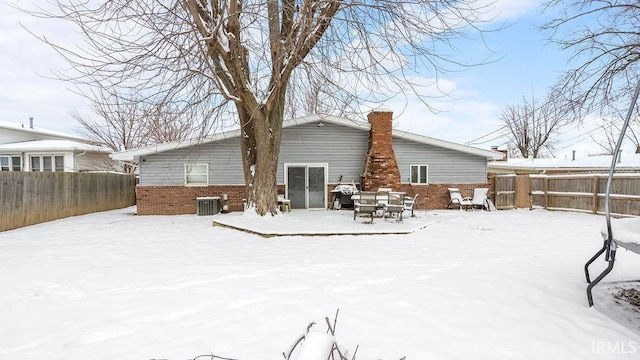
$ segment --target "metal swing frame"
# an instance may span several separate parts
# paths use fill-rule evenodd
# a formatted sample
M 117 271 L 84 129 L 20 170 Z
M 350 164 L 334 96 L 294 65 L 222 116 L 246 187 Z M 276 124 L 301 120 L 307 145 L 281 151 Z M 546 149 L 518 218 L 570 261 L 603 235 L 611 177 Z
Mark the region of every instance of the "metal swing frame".
M 612 180 L 622 143 L 640 92 L 640 82 L 638 82 L 620 134 L 616 144 L 611 164 L 607 181 L 605 197 L 605 213 L 607 229 L 607 235 L 604 240 L 602 248 L 585 264 L 584 268 L 586 279 L 589 284 L 587 288 L 587 296 L 589 307 L 593 306 L 592 289 L 606 276 L 611 272 L 614 266 L 618 244 L 614 241 L 612 232 L 610 208 L 610 197 Z M 605 253 L 605 261 L 609 262 L 606 269 L 592 281 L 590 280 L 589 267 L 601 254 Z

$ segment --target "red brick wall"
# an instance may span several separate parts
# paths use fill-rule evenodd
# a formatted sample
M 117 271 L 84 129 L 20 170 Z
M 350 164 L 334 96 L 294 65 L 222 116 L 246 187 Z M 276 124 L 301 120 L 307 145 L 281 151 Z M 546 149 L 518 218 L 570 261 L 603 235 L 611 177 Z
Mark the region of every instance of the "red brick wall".
M 415 194 L 419 194 L 416 204 L 414 206 L 418 209 L 445 209 L 449 203 L 450 199 L 448 188 L 459 188 L 463 197 L 472 197 L 475 188 L 481 187 L 490 188 L 490 184 L 438 184 L 420 185 L 402 184 L 401 191 L 405 192 L 410 196 L 415 196 Z
M 403 184 L 403 190 L 409 195 L 419 194 L 416 206 L 420 209 L 445 209 L 451 199 L 448 188 L 458 188 L 463 197 L 469 196 L 473 196 L 473 189 L 480 187 L 491 188 L 488 184 L 443 184 L 417 185 Z
M 402 184 L 401 186 L 392 188 L 394 191 L 397 190 L 407 193 L 407 195 L 412 197 L 419 193 L 416 204 L 414 206 L 415 209 L 445 209 L 449 203 L 450 199 L 448 188 L 459 188 L 463 197 L 467 196 L 472 197 L 473 195 L 474 189 L 480 187 L 491 188 L 489 184 L 440 184 L 420 185 Z M 331 203 L 332 193 L 329 192 L 327 202 L 330 207 Z M 330 192 L 338 184 L 329 184 L 328 188 Z
M 223 202 L 223 194 L 227 194 L 228 198 L 228 211 L 243 211 L 244 207 L 243 201 L 246 197 L 246 187 L 243 185 L 219 185 L 203 187 L 169 186 L 142 186 L 138 185 L 136 188 L 137 215 L 166 215 L 189 214 L 196 214 L 196 197 L 220 197 L 220 210 L 222 210 Z M 279 193 L 284 193 L 284 185 L 278 185 Z
M 417 203 L 414 205 L 416 209 L 443 209 L 448 205 L 450 198 L 448 190 L 449 187 L 455 187 L 461 189 L 463 196 L 472 196 L 475 187 L 490 187 L 486 184 L 466 184 L 462 185 L 448 184 L 426 185 L 417 185 L 403 184 L 399 187 L 392 187 L 392 191 L 401 191 L 412 197 L 418 194 Z M 333 195 L 330 191 L 335 188 L 338 184 L 328 184 L 328 193 L 327 202 L 329 209 L 332 205 Z
M 367 157 L 365 161 L 364 169 L 363 190 L 374 191 L 381 187 L 386 187 L 394 189 L 400 188 L 401 178 L 392 144 L 392 112 L 388 111 L 373 111 L 368 116 L 368 120 L 371 125 L 371 129 L 369 137 L 368 150 Z
M 243 211 L 243 200 L 246 196 L 245 186 L 241 185 L 211 186 L 205 187 L 166 186 L 136 186 L 137 215 L 163 215 L 196 214 L 196 197 L 220 196 L 220 208 L 223 204 L 223 194 L 227 194 L 229 211 Z M 406 192 L 409 197 L 419 193 L 415 209 L 445 209 L 450 199 L 447 188 L 452 187 L 459 188 L 463 196 L 472 196 L 475 187 L 490 187 L 489 184 L 441 184 L 419 185 L 403 184 L 399 187 L 392 188 Z M 328 192 L 327 205 L 331 205 L 332 192 Z M 332 189 L 338 184 L 328 184 L 328 190 Z M 279 185 L 280 192 L 284 192 L 284 185 Z
M 246 191 L 244 185 L 228 186 L 189 187 L 183 186 L 136 186 L 137 215 L 163 215 L 196 214 L 196 197 L 205 197 L 216 196 L 220 197 L 220 208 L 222 208 L 223 203 L 223 194 L 228 194 L 228 205 L 230 211 L 243 211 L 243 205 L 242 199 L 245 198 Z

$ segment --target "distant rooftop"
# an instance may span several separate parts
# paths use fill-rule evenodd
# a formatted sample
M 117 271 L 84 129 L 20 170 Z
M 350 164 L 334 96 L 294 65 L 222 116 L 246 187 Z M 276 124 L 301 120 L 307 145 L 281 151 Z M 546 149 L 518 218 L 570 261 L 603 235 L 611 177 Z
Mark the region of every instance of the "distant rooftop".
M 87 143 L 92 143 L 93 141 L 78 135 L 73 135 L 51 130 L 46 129 L 35 126 L 31 128 L 28 122 L 26 124 L 22 123 L 11 122 L 0 120 L 0 130 L 4 129 L 23 132 L 27 133 L 31 133 L 44 136 L 48 136 L 84 142 Z
M 27 141 L 5 144 L 0 144 L 0 151 L 4 150 L 23 151 L 86 151 L 104 153 L 111 153 L 112 151 L 107 147 L 69 140 L 30 140 L 32 141 Z
M 536 171 L 551 170 L 607 170 L 611 167 L 612 155 L 599 155 L 597 156 L 576 157 L 575 160 L 570 156 L 559 158 L 538 158 L 534 159 L 512 158 L 505 161 L 494 161 L 489 163 L 489 168 L 497 170 L 532 170 Z M 616 166 L 616 169 L 621 170 L 627 169 L 640 170 L 640 154 L 632 153 L 622 153 Z

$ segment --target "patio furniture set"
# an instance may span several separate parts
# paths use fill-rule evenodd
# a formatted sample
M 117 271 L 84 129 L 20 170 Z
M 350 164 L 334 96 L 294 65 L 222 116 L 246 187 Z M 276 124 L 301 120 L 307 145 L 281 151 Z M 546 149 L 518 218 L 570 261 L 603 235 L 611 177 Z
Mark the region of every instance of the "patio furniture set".
M 459 189 L 457 188 L 448 188 L 450 199 L 446 209 L 456 208 L 463 210 L 474 210 L 478 208 L 482 210 L 491 210 L 495 208 L 491 200 L 487 198 L 488 188 L 475 188 L 474 191 L 473 197 L 463 197 Z
M 417 193 L 414 197 L 408 197 L 405 192 L 395 192 L 388 188 L 381 188 L 376 191 L 361 191 L 351 196 L 354 202 L 354 220 L 356 220 L 358 214 L 366 214 L 370 215 L 371 223 L 373 223 L 374 215 L 381 213 L 386 222 L 389 217 L 397 216 L 397 221 L 402 221 L 402 216 L 404 211 L 410 211 L 413 217 L 413 207 L 418 197 Z

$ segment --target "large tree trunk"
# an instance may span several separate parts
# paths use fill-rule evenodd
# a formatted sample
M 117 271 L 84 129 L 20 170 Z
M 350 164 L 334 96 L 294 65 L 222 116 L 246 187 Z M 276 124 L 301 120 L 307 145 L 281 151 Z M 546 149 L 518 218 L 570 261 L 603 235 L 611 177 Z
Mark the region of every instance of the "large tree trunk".
M 241 146 L 248 208 L 253 209 L 260 215 L 277 214 L 277 169 L 287 86 L 293 72 L 314 47 L 328 28 L 334 16 L 340 8 L 341 1 L 324 2 L 310 1 L 297 2 L 293 0 L 267 0 L 267 22 L 271 67 L 271 74 L 263 99 L 258 99 L 252 85 L 255 80 L 250 75 L 249 51 L 243 39 L 242 20 L 242 0 L 221 1 L 185 0 L 184 4 L 193 19 L 195 28 L 201 35 L 206 48 L 213 79 L 225 98 L 235 103 L 241 126 Z
M 282 128 L 284 100 L 275 101 L 276 106 L 262 106 L 257 110 L 251 111 L 241 102 L 236 104 L 241 125 L 241 146 L 246 187 L 247 204 L 249 209 L 254 208 L 259 215 L 277 214 L 277 172 Z

